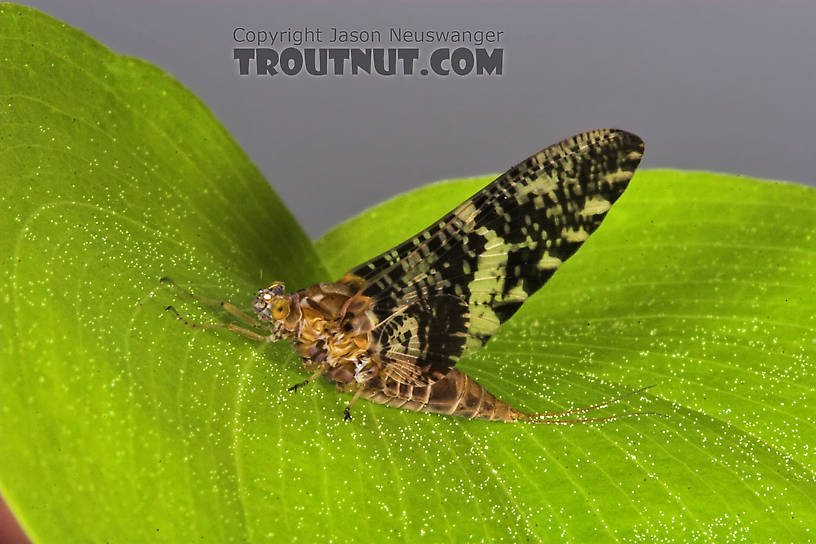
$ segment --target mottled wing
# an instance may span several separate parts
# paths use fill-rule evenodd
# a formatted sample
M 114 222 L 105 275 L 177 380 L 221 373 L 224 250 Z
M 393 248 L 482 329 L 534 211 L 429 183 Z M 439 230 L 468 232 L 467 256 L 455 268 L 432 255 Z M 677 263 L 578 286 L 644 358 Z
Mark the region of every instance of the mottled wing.
M 515 166 L 432 225 L 396 247 L 351 270 L 341 281 L 357 286 L 365 296 L 373 298 L 373 310 L 381 322 L 398 319 L 400 326 L 381 333 L 382 353 L 398 353 L 402 348 L 419 367 L 427 369 L 427 382 L 445 374 L 463 354 L 481 347 L 533 292 L 540 288 L 595 230 L 626 187 L 642 157 L 645 145 L 638 136 L 621 130 L 603 129 L 580 134 L 547 148 Z M 444 303 L 438 311 L 433 305 L 451 297 L 460 300 L 461 304 Z
M 469 313 L 467 302 L 461 298 L 443 294 L 439 294 L 426 298 L 421 298 L 405 304 L 383 319 L 377 329 L 377 337 L 380 355 L 388 363 L 383 370 L 386 376 L 406 384 L 427 384 L 442 378 L 455 363 L 450 356 L 462 353 L 467 342 L 468 318 Z

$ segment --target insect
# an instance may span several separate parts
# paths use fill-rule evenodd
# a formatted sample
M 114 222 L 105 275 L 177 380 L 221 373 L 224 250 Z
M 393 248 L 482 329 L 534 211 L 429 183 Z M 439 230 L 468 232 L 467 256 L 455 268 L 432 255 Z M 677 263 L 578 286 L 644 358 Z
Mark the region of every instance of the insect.
M 219 304 L 242 323 L 198 324 L 187 322 L 172 306 L 167 308 L 188 326 L 199 328 L 225 328 L 262 343 L 288 339 L 312 376 L 290 388 L 294 391 L 322 376 L 353 395 L 343 414 L 349 420 L 351 406 L 360 398 L 405 409 L 508 422 L 561 423 L 595 421 L 618 417 L 567 419 L 563 416 L 602 407 L 627 395 L 599 404 L 558 413 L 528 414 L 498 399 L 455 365 L 462 357 L 482 347 L 505 321 L 569 259 L 596 229 L 627 186 L 644 153 L 644 143 L 638 136 L 621 130 L 603 129 L 581 133 L 551 146 L 519 163 L 427 228 L 397 246 L 351 269 L 339 281 L 320 283 L 289 294 L 278 281 L 258 291 L 251 316 L 231 303 L 214 301 L 182 291 L 201 302 Z

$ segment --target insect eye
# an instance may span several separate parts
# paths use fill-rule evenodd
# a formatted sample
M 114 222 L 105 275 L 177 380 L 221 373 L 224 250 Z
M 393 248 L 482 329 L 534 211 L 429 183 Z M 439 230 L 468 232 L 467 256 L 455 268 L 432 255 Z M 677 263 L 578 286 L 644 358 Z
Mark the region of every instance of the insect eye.
M 288 301 L 284 300 L 278 300 L 274 305 L 272 309 L 272 317 L 278 320 L 283 319 L 288 316 L 289 312 L 289 306 Z
M 284 294 L 285 290 L 284 284 L 280 282 L 273 282 L 267 289 L 271 295 L 277 296 L 281 296 Z

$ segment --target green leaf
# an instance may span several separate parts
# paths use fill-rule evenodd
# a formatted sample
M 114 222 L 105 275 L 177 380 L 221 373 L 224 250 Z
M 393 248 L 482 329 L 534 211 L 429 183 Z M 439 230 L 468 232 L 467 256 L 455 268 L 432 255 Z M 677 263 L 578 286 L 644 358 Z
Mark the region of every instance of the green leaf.
M 599 229 L 538 294 L 530 298 L 485 348 L 459 365 L 502 399 L 532 411 L 556 411 L 590 405 L 638 387 L 657 385 L 643 396 L 649 400 L 606 409 L 597 415 L 647 408 L 666 415 L 614 420 L 601 425 L 558 427 L 486 424 L 435 417 L 404 416 L 407 437 L 399 437 L 398 426 L 383 433 L 392 451 L 402 452 L 419 442 L 432 467 L 398 468 L 409 520 L 425 519 L 433 541 L 454 534 L 454 541 L 511 536 L 510 540 L 726 542 L 806 541 L 816 523 L 816 490 L 812 450 L 816 429 L 811 410 L 816 402 L 816 295 L 816 191 L 803 187 L 700 172 L 641 171 Z M 436 184 L 395 198 L 330 231 L 316 246 L 334 275 L 412 235 L 490 181 L 490 177 Z M 428 493 L 446 502 L 422 512 Z M 425 477 L 405 485 L 414 470 Z
M 196 322 L 225 322 L 229 316 L 186 300 L 157 281 L 164 274 L 202 294 L 248 305 L 258 287 L 278 278 L 295 288 L 328 279 L 423 228 L 489 180 L 485 178 L 434 185 L 394 199 L 336 228 L 313 247 L 263 179 L 205 107 L 175 81 L 144 62 L 115 55 L 86 36 L 32 9 L 4 4 L 0 15 L 1 87 L 0 348 L 0 451 L 2 492 L 34 540 L 46 542 L 475 541 L 807 541 L 816 522 L 814 439 L 816 316 L 816 190 L 703 173 L 641 172 L 587 244 L 464 368 L 499 397 L 535 412 L 585 406 L 644 385 L 657 384 L 647 394 L 603 410 L 602 414 L 644 409 L 666 414 L 616 420 L 600 425 L 548 426 L 498 424 L 396 410 L 360 401 L 351 422 L 342 422 L 342 407 L 348 399 L 323 382 L 293 394 L 285 388 L 303 377 L 291 348 L 282 344 L 259 346 L 226 331 L 190 331 L 163 309 L 170 303 Z
M 263 351 L 227 334 L 201 334 L 184 328 L 163 308 L 172 303 L 196 319 L 213 321 L 158 283 L 166 275 L 201 292 L 247 302 L 258 287 L 277 277 L 300 288 L 327 276 L 309 240 L 254 166 L 203 104 L 175 80 L 143 61 L 116 55 L 81 33 L 31 9 L 3 3 L 0 19 L 2 145 L 0 149 L 2 294 L 0 382 L 2 386 L 2 490 L 30 535 L 38 541 L 130 542 L 156 539 L 188 542 L 202 534 L 215 543 L 248 534 L 242 511 L 243 487 L 235 446 L 246 409 L 241 396 L 250 373 L 272 377 L 266 386 L 273 392 L 299 378 L 295 355 L 282 344 Z

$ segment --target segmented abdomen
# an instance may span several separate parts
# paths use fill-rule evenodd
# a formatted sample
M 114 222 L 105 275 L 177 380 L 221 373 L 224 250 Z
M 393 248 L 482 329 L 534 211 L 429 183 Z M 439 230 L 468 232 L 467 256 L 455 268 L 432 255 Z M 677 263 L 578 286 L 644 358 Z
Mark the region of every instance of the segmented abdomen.
M 431 412 L 461 416 L 471 419 L 483 419 L 493 421 L 513 422 L 524 418 L 524 414 L 494 396 L 463 371 L 453 368 L 444 378 L 428 386 L 413 386 L 389 380 L 384 383 L 380 382 L 366 388 L 362 395 L 370 401 L 409 410 Z

